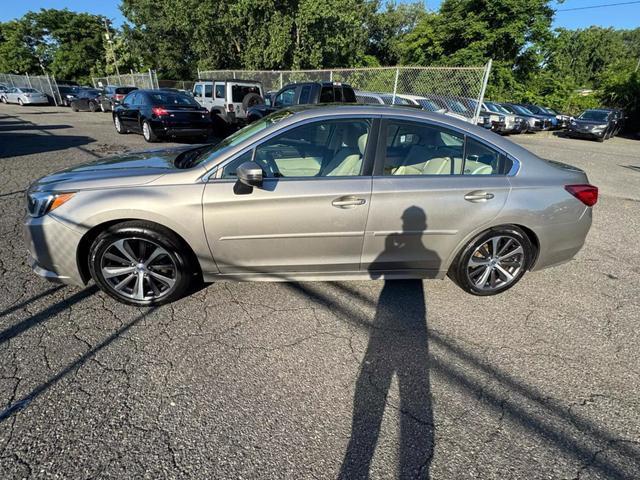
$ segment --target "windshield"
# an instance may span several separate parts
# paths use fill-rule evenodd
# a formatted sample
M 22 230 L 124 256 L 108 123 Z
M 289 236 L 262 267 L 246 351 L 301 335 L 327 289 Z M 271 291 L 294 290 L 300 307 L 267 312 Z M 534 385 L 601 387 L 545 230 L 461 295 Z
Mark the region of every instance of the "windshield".
M 280 110 L 262 119 L 250 124 L 234 133 L 217 144 L 211 146 L 201 151 L 197 157 L 192 159 L 187 165 L 180 165 L 180 168 L 188 168 L 206 162 L 212 161 L 230 149 L 256 134 L 268 128 L 293 114 L 290 110 Z
M 530 115 L 530 116 L 534 115 L 531 111 L 526 108 L 519 105 L 511 105 L 512 108 L 518 113 L 525 115 Z
M 467 112 L 467 108 L 460 102 L 456 100 L 450 100 L 449 99 L 448 104 L 451 110 L 457 113 L 465 113 Z
M 443 109 L 437 105 L 434 101 L 427 99 L 418 99 L 417 101 L 425 110 L 433 112 L 437 112 L 438 111 Z
M 490 111 L 497 113 L 505 113 L 509 114 L 510 112 L 506 109 L 500 105 L 496 104 L 492 102 L 486 102 L 486 104 Z
M 585 110 L 578 118 L 582 120 L 593 121 L 600 121 L 604 122 L 608 120 L 609 112 L 596 110 Z
M 172 92 L 167 92 L 156 91 L 148 93 L 153 103 L 166 106 L 175 105 L 190 106 L 194 106 L 199 107 L 199 104 L 191 97 L 184 94 Z

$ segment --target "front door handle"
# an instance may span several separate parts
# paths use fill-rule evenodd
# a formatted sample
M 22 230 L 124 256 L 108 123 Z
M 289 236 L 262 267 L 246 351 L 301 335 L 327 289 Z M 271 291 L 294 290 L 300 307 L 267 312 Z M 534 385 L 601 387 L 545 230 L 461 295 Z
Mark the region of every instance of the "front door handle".
M 337 198 L 332 201 L 332 205 L 338 208 L 353 208 L 357 206 L 364 205 L 366 202 L 366 200 L 362 198 L 358 198 L 354 196 L 346 196 Z
M 478 202 L 485 202 L 494 198 L 496 196 L 492 193 L 483 191 L 475 191 L 467 193 L 463 198 L 468 201 L 477 203 Z

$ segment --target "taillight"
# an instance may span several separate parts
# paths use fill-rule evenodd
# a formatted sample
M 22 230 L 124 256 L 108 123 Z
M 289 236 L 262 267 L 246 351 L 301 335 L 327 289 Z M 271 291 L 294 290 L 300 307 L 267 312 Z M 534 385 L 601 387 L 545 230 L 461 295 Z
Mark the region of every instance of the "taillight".
M 119 101 L 123 99 L 124 97 L 124 95 L 122 94 L 115 94 L 115 99 Z
M 234 112 L 234 105 L 230 103 L 230 104 L 227 105 L 227 111 L 230 112 Z
M 152 109 L 152 113 L 157 116 L 161 116 L 168 115 L 169 113 L 165 108 L 161 107 L 153 107 Z
M 575 197 L 587 206 L 591 207 L 597 203 L 598 197 L 598 187 L 592 185 L 586 184 L 580 184 L 578 185 L 565 185 L 565 189 Z

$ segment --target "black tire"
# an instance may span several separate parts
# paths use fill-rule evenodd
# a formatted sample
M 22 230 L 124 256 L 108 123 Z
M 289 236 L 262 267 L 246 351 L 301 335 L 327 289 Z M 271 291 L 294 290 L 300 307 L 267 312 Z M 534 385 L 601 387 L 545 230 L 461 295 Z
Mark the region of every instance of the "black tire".
M 245 112 L 251 107 L 264 104 L 264 100 L 259 94 L 253 93 L 249 93 L 245 95 L 242 101 L 242 105 Z
M 507 225 L 499 227 L 495 227 L 479 234 L 468 243 L 456 257 L 450 267 L 448 275 L 459 287 L 471 294 L 479 296 L 487 296 L 502 293 L 515 285 L 530 267 L 535 257 L 535 248 L 526 234 L 518 227 Z M 506 249 L 504 260 L 497 261 L 498 268 L 493 262 L 496 257 L 500 258 L 501 249 L 508 245 L 515 247 L 521 246 L 522 253 L 511 254 L 505 255 L 511 251 Z M 499 238 L 498 244 L 498 252 L 486 251 L 486 256 L 482 252 L 483 246 L 487 245 L 487 249 L 494 238 Z M 505 276 L 497 269 L 506 270 L 509 274 L 513 273 L 512 278 L 508 281 L 501 279 Z M 479 287 L 485 272 L 485 267 L 495 271 L 495 275 L 492 271 Z M 507 262 L 521 264 L 517 270 L 511 266 L 507 266 Z M 477 261 L 488 262 L 475 266 L 470 264 Z M 496 285 L 492 286 L 494 275 L 496 279 Z M 513 243 L 507 244 L 510 239 Z M 478 281 L 472 281 L 472 277 Z
M 88 263 L 91 275 L 95 282 L 106 294 L 123 303 L 138 306 L 155 306 L 173 302 L 186 294 L 191 286 L 199 277 L 199 270 L 192 262 L 190 253 L 180 238 L 170 231 L 152 223 L 137 221 L 130 221 L 114 225 L 99 234 L 90 247 Z M 146 252 L 153 251 L 148 247 L 159 248 L 165 252 L 155 258 L 167 265 L 171 264 L 172 269 L 156 269 L 151 265 L 142 273 L 139 269 L 143 262 L 127 266 L 129 261 L 113 243 L 124 241 L 129 252 L 133 253 L 142 243 Z M 121 255 L 125 262 L 121 268 L 134 269 L 134 273 L 126 273 L 106 278 L 103 268 L 113 268 L 113 256 L 105 254 L 114 252 Z M 161 274 L 166 279 L 174 281 L 169 288 L 168 283 L 156 282 L 154 289 L 149 280 L 157 278 L 153 274 Z M 132 298 L 137 294 L 138 280 L 142 285 L 142 294 L 141 299 Z M 133 275 L 129 282 L 118 289 L 114 288 L 123 282 L 128 275 Z M 115 262 L 115 269 L 120 264 Z M 166 289 L 161 291 L 163 284 Z
M 605 140 L 606 134 L 601 137 L 597 137 L 596 139 L 599 143 L 603 143 Z
M 219 112 L 215 111 L 211 111 L 212 131 L 213 135 L 217 138 L 222 139 L 229 135 L 230 131 L 230 127 L 227 122 Z
M 6 97 L 2 96 L 4 97 L 1 97 L 1 99 L 2 103 L 7 104 L 7 100 Z
M 147 120 L 144 120 L 142 124 L 142 129 L 143 137 L 147 142 L 152 143 L 157 142 L 159 139 L 158 135 L 155 134 L 150 124 Z
M 75 103 L 71 103 L 71 110 L 74 112 L 78 112 L 79 110 L 76 105 Z
M 20 106 L 24 106 L 24 103 L 20 97 L 18 100 L 18 102 Z
M 114 121 L 114 126 L 117 133 L 122 134 L 127 134 L 128 130 L 123 127 L 120 119 L 118 115 L 114 113 L 113 117 Z
M 96 102 L 90 101 L 88 105 L 89 111 L 92 112 L 96 112 L 97 108 Z

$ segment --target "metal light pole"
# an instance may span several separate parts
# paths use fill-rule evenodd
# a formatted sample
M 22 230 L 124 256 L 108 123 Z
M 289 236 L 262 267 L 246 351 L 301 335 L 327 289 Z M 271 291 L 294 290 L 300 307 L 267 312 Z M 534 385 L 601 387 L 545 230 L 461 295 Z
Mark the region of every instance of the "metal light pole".
M 120 77 L 115 51 L 115 50 L 108 26 L 108 23 L 106 18 L 104 18 L 105 30 L 106 30 L 105 37 L 111 49 L 111 52 L 113 56 L 115 69 L 119 79 Z

